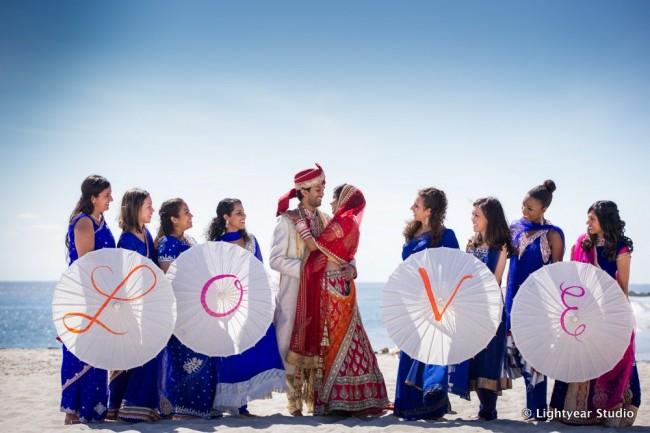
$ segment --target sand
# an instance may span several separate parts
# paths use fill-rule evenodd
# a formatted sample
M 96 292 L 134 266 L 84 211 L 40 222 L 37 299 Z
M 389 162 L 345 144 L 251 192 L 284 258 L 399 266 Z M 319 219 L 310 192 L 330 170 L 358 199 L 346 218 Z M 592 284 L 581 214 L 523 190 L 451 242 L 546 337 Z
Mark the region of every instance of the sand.
M 532 424 L 523 422 L 521 413 L 525 406 L 525 398 L 523 380 L 517 380 L 513 389 L 505 392 L 498 402 L 499 420 L 490 422 L 472 421 L 478 410 L 478 401 L 474 393 L 470 402 L 451 395 L 453 409 L 458 413 L 446 416 L 446 421 L 429 421 L 405 422 L 389 414 L 379 417 L 366 418 L 320 417 L 306 416 L 299 418 L 289 416 L 285 406 L 286 400 L 284 394 L 274 394 L 272 399 L 255 401 L 249 404 L 249 410 L 261 417 L 249 418 L 227 416 L 211 420 L 189 420 L 177 421 L 165 420 L 154 423 L 131 424 L 119 422 L 107 422 L 99 424 L 63 426 L 64 413 L 59 412 L 60 384 L 59 372 L 61 352 L 55 349 L 2 349 L 0 353 L 0 406 L 4 415 L 0 419 L 0 433 L 36 432 L 72 432 L 85 431 L 106 432 L 231 432 L 282 433 L 292 431 L 296 433 L 309 432 L 388 432 L 417 432 L 432 428 L 450 429 L 454 432 L 494 432 L 515 433 L 523 430 L 541 432 L 563 431 L 589 432 L 596 431 L 613 431 L 602 427 L 574 427 L 554 422 Z M 396 371 L 398 360 L 395 355 L 378 355 L 380 367 L 385 376 L 390 398 L 394 396 Z M 642 388 L 642 398 L 650 396 L 650 363 L 643 362 L 638 364 Z M 642 403 L 635 425 L 630 431 L 650 431 L 650 413 Z M 552 388 L 552 381 L 549 387 L 549 395 Z

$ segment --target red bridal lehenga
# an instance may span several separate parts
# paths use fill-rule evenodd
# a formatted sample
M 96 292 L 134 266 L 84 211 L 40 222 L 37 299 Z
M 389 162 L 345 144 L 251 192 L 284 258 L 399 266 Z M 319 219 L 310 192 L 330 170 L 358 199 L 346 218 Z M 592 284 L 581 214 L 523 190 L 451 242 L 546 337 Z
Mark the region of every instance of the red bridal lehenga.
M 365 202 L 362 192 L 350 185 L 345 185 L 339 196 L 337 208 L 331 221 L 316 240 L 319 250 L 312 252 L 305 263 L 302 276 L 290 349 L 287 361 L 297 366 L 294 385 L 309 408 L 317 415 L 340 412 L 372 414 L 382 412 L 388 403 L 384 379 L 361 320 L 356 301 L 356 289 L 353 281 L 346 282 L 338 270 L 326 270 L 328 260 L 341 265 L 350 262 L 353 258 L 359 242 L 359 227 Z

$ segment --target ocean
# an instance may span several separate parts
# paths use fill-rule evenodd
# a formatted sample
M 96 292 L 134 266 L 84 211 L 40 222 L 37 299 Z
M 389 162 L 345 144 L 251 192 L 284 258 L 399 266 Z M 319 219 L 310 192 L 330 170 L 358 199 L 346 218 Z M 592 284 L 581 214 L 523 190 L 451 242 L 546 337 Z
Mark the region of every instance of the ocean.
M 51 305 L 52 293 L 56 282 L 0 282 L 0 348 L 39 348 L 60 347 L 55 339 L 56 335 L 51 316 Z M 357 298 L 364 326 L 374 349 L 391 348 L 395 346 L 388 335 L 382 321 L 381 312 L 382 283 L 357 283 Z M 637 323 L 636 348 L 637 359 L 650 361 L 650 296 L 631 296 L 631 301 Z M 650 285 L 631 285 L 630 290 L 642 294 L 650 294 Z

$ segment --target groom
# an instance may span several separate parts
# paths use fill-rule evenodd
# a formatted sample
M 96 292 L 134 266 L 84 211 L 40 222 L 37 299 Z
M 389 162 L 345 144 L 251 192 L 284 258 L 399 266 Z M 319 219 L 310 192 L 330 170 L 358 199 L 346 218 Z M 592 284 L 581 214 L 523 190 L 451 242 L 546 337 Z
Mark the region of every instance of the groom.
M 274 232 L 270 258 L 270 267 L 280 273 L 279 290 L 274 322 L 276 327 L 278 345 L 285 367 L 288 389 L 287 395 L 289 412 L 294 416 L 302 416 L 303 391 L 294 387 L 295 366 L 286 362 L 286 357 L 289 351 L 295 316 L 303 261 L 309 256 L 309 250 L 302 239 L 306 236 L 318 237 L 331 218 L 319 210 L 325 190 L 325 174 L 320 165 L 316 164 L 316 168 L 302 170 L 294 176 L 294 187 L 280 198 L 277 211 L 278 222 Z M 353 266 L 347 266 L 343 273 L 350 280 L 357 273 Z M 296 209 L 288 210 L 290 198 L 297 198 L 300 203 Z M 308 227 L 298 230 L 294 222 L 299 219 L 306 221 Z

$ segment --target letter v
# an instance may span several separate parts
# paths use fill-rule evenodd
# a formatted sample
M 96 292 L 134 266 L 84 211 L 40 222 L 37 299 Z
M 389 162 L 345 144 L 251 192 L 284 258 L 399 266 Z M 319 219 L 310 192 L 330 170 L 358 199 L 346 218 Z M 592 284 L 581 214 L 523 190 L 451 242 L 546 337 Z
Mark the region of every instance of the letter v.
M 425 287 L 426 293 L 434 315 L 434 319 L 439 322 L 442 320 L 442 317 L 454 299 L 462 284 L 467 280 L 474 277 L 471 275 L 464 275 L 460 280 L 452 292 L 450 297 L 445 304 L 442 311 L 439 310 L 429 278 L 426 269 L 421 266 L 418 270 Z

